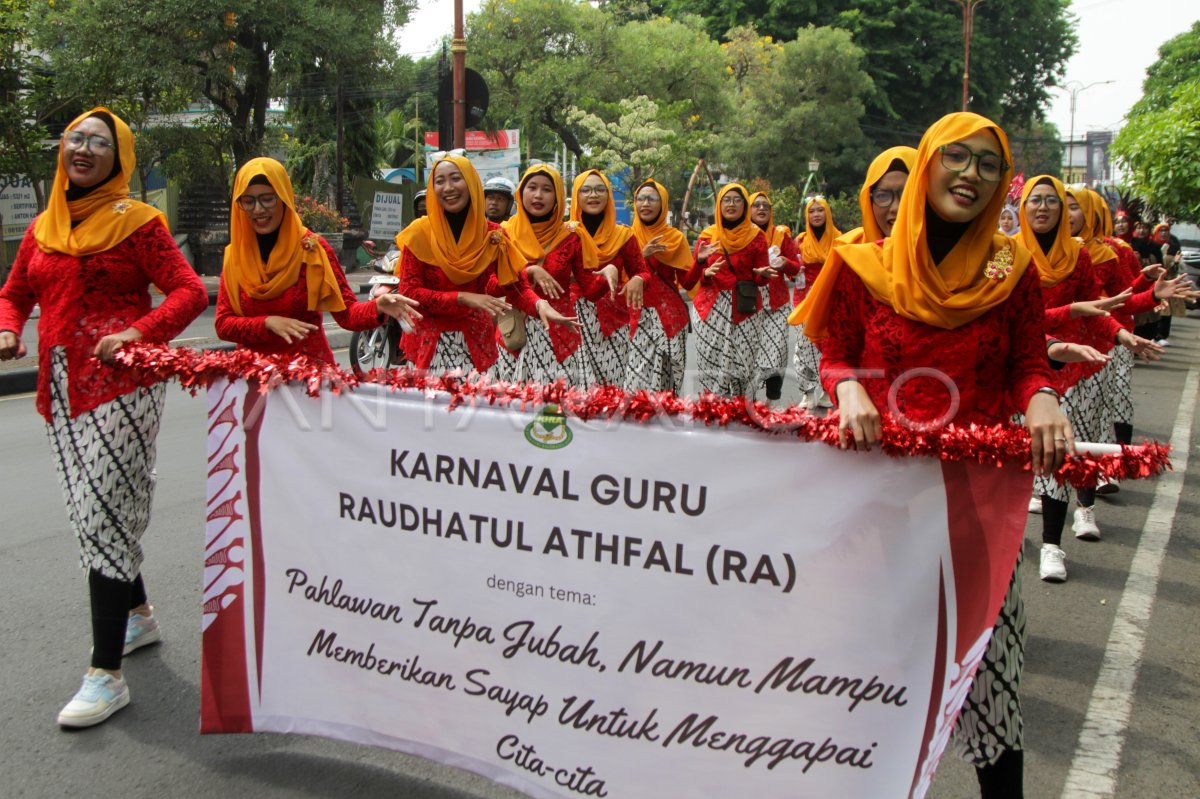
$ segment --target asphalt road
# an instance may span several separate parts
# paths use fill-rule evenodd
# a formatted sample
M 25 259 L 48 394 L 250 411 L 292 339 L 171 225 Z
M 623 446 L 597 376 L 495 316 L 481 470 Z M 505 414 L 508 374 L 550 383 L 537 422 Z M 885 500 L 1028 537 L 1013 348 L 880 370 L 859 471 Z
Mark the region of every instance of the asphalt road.
M 200 575 L 205 498 L 204 401 L 171 387 L 159 444 L 158 487 L 144 573 L 166 641 L 125 661 L 134 703 L 111 721 L 91 730 L 67 733 L 55 726 L 55 714 L 76 688 L 88 660 L 89 634 L 86 587 L 66 520 L 41 423 L 27 394 L 0 399 L 0 423 L 4 444 L 0 473 L 0 604 L 0 668 L 13 692 L 0 733 L 0 797 L 375 797 L 429 799 L 519 796 L 474 775 L 384 750 L 290 735 L 199 736 Z M 1194 468 L 1183 479 L 1175 515 L 1163 515 L 1178 481 L 1132 483 L 1097 510 L 1105 540 L 1091 544 L 1067 541 L 1069 583 L 1051 586 L 1037 580 L 1038 516 L 1028 526 L 1022 576 L 1030 621 L 1023 696 L 1026 722 L 1026 796 L 1035 799 L 1096 795 L 1133 799 L 1196 799 L 1200 794 L 1200 632 L 1195 618 L 1200 599 L 1200 504 Z M 1196 401 L 1200 320 L 1179 320 L 1165 361 L 1135 368 L 1136 435 L 1169 441 L 1182 414 L 1186 422 Z M 978 796 L 972 771 L 948 753 L 929 796 L 935 799 Z M 1134 680 L 1126 720 L 1106 732 L 1112 704 L 1092 699 L 1098 685 L 1113 681 Z M 1095 793 L 1068 786 L 1068 775 L 1082 764 L 1115 768 L 1115 790 Z M 1147 548 L 1168 534 L 1160 571 L 1127 589 L 1131 563 L 1143 564 Z M 1113 625 L 1130 592 L 1151 602 L 1146 621 Z M 1105 658 L 1127 652 L 1130 636 L 1144 640 L 1140 655 L 1105 671 Z M 1093 730 L 1120 747 L 1118 761 L 1089 743 Z M 1192 458 L 1197 455 L 1195 429 L 1184 425 L 1178 433 Z M 1149 514 L 1157 492 L 1161 509 Z

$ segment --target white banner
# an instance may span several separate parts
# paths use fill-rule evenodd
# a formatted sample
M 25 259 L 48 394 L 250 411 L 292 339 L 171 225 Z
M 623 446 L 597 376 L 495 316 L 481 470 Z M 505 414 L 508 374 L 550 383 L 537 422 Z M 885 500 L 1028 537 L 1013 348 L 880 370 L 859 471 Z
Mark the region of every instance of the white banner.
M 492 407 L 449 410 L 443 401 L 364 386 L 354 393 L 312 399 L 288 386 L 263 395 L 226 381 L 210 388 L 210 462 L 202 726 L 205 732 L 296 731 L 385 746 L 473 770 L 535 797 L 604 796 L 906 797 L 924 794 L 1000 604 L 1019 544 L 1030 481 L 1018 471 L 857 454 L 744 429 L 709 429 L 676 419 L 598 423 Z M 990 514 L 999 525 L 982 537 L 978 524 Z

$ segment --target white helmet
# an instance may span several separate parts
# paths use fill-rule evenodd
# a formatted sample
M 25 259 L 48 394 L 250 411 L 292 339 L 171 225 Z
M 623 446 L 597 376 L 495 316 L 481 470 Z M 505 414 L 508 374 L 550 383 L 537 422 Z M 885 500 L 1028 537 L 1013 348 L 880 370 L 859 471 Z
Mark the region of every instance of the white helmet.
M 515 199 L 515 195 L 516 187 L 512 181 L 501 176 L 495 176 L 490 178 L 484 183 L 483 190 L 485 195 L 492 193 L 498 193 L 503 194 L 511 199 Z

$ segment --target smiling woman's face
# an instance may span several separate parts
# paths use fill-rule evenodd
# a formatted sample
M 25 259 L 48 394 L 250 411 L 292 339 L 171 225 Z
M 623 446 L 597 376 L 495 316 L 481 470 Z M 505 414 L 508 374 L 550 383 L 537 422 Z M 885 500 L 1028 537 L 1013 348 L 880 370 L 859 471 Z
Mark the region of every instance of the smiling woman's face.
M 442 161 L 435 167 L 434 180 L 434 194 L 444 211 L 454 213 L 461 211 L 468 205 L 470 198 L 466 180 L 458 166 L 451 161 Z
M 961 172 L 950 171 L 943 163 L 943 154 L 939 152 L 934 155 L 929 171 L 927 191 L 927 200 L 940 217 L 950 222 L 963 223 L 972 221 L 987 207 L 999 186 L 999 182 L 982 180 L 979 173 L 979 158 L 986 158 L 1003 160 L 999 141 L 991 131 L 983 130 L 948 146 L 961 145 L 971 152 L 971 160 Z
M 103 182 L 112 172 L 116 156 L 112 137 L 112 133 L 104 121 L 96 117 L 88 117 L 73 128 L 69 133 L 78 133 L 86 137 L 83 145 L 77 150 L 68 142 L 63 145 L 62 159 L 69 181 L 78 187 L 89 188 Z M 106 147 L 93 144 L 93 137 L 97 137 L 110 145 Z

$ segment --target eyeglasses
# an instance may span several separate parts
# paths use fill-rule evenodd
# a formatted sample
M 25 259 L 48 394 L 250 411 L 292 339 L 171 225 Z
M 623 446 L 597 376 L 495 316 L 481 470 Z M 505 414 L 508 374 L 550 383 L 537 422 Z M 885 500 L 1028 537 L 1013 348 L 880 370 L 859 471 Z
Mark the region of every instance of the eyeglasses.
M 256 204 L 261 206 L 266 211 L 270 211 L 274 209 L 278 203 L 278 195 L 272 194 L 261 194 L 257 195 L 245 194 L 237 198 L 237 203 L 242 210 L 247 213 L 253 212 Z
M 1056 195 L 1030 195 L 1025 202 L 1026 206 L 1035 208 L 1044 207 L 1051 210 L 1061 207 L 1061 200 Z
M 886 209 L 899 202 L 902 196 L 903 190 L 876 189 L 870 192 L 870 199 L 873 205 L 880 208 Z
M 937 147 L 941 154 L 941 165 L 951 172 L 961 173 L 969 169 L 972 161 L 976 161 L 977 167 L 976 173 L 981 180 L 988 182 L 998 182 L 1008 165 L 1004 161 L 1001 157 L 991 153 L 975 153 L 963 145 L 958 143 Z
M 772 207 L 770 204 L 762 202 L 755 202 L 752 206 L 752 210 L 770 211 Z
M 603 186 L 584 186 L 579 189 L 579 196 L 603 196 L 607 194 L 607 188 Z
M 64 134 L 64 142 L 67 149 L 78 151 L 86 148 L 94 154 L 103 155 L 114 149 L 114 144 L 102 136 L 96 135 L 87 135 L 78 131 L 72 131 Z
M 635 197 L 635 204 L 650 204 L 656 202 L 660 202 L 661 198 L 656 194 L 640 194 Z
M 745 200 L 740 194 L 732 193 L 723 197 L 721 201 L 721 205 L 737 205 L 744 204 Z

